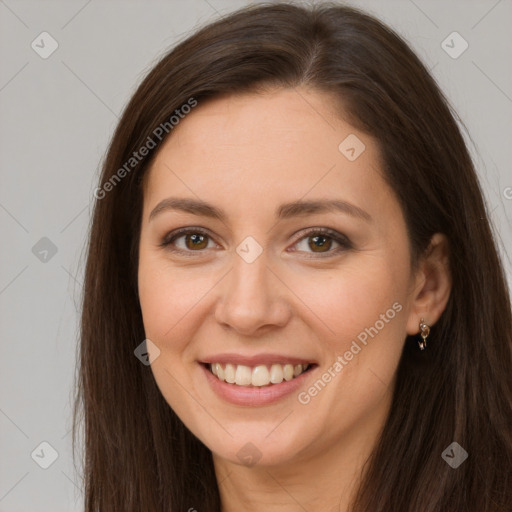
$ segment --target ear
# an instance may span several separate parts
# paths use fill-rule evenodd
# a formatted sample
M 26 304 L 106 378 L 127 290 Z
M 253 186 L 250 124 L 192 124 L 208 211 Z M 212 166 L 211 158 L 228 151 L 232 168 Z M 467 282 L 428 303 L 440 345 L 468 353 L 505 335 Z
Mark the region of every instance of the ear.
M 407 334 L 414 335 L 420 333 L 419 324 L 422 317 L 428 326 L 432 326 L 437 322 L 445 308 L 450 295 L 452 284 L 449 261 L 449 245 L 447 237 L 440 233 L 436 233 L 432 237 L 429 245 L 419 264 L 414 280 L 411 293 L 409 315 L 407 323 Z

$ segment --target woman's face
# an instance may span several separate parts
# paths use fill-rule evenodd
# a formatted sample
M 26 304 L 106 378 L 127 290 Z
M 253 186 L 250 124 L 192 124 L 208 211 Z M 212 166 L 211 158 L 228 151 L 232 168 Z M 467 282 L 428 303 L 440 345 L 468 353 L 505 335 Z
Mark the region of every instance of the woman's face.
M 410 267 L 410 255 L 405 223 L 396 197 L 381 176 L 380 156 L 375 140 L 338 118 L 328 95 L 299 88 L 214 99 L 198 106 L 176 126 L 154 160 L 145 185 L 138 281 L 141 307 L 153 374 L 164 398 L 194 435 L 213 451 L 215 458 L 241 464 L 275 465 L 302 461 L 338 449 L 356 450 L 376 436 L 389 411 L 395 375 L 406 334 L 413 322 L 412 297 L 415 282 Z M 322 206 L 335 201 L 338 206 Z

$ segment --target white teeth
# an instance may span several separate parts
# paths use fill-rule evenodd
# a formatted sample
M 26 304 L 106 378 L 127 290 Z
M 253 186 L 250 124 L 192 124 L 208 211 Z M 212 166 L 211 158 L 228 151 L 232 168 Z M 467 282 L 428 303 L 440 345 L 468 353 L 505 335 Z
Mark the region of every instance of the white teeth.
M 270 373 L 265 365 L 259 365 L 253 369 L 252 374 L 252 386 L 264 386 L 270 384 Z
M 284 365 L 283 372 L 284 380 L 288 381 L 292 380 L 294 371 L 294 369 L 293 365 L 289 364 L 285 364 L 287 365 Z
M 236 379 L 235 368 L 234 366 L 230 364 L 226 364 L 225 369 L 225 381 L 229 383 L 235 383 Z
M 280 364 L 275 364 L 271 366 L 270 375 L 270 382 L 274 384 L 282 383 L 283 379 L 283 368 Z
M 289 381 L 297 377 L 309 368 L 310 364 L 296 364 L 298 365 L 287 364 L 283 365 L 279 364 L 272 364 L 270 368 L 265 365 L 260 365 L 253 367 L 229 364 L 223 365 L 219 363 L 211 363 L 209 366 L 211 373 L 222 381 L 241 386 L 251 386 L 260 387 L 272 384 L 278 384 L 284 381 Z
M 215 374 L 220 380 L 224 380 L 225 378 L 225 372 L 221 365 L 222 364 L 217 363 L 213 366 L 215 367 Z
M 251 384 L 252 376 L 251 368 L 247 366 L 239 365 L 238 365 L 236 370 L 235 377 L 235 383 L 238 385 L 247 385 Z

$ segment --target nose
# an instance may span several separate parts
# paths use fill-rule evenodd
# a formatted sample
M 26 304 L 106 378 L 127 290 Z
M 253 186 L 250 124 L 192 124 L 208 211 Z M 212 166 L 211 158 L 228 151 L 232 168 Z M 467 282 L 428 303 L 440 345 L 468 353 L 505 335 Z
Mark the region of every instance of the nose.
M 286 325 L 291 316 L 291 305 L 288 299 L 289 290 L 276 271 L 270 268 L 266 250 L 254 261 L 250 263 L 246 261 L 235 252 L 233 259 L 233 266 L 231 270 L 220 283 L 220 296 L 215 309 L 215 319 L 225 327 L 229 327 L 241 335 L 254 336 L 263 331 Z

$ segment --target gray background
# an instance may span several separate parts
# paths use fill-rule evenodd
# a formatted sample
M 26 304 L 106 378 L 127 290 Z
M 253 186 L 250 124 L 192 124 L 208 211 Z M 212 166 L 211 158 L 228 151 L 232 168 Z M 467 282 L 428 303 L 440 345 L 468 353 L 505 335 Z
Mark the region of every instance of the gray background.
M 78 308 L 83 277 L 84 245 L 100 164 L 121 110 L 141 80 L 162 53 L 194 28 L 250 2 L 217 0 L 131 1 L 42 1 L 0 0 L 0 225 L 1 229 L 0 308 L 1 347 L 0 370 L 0 511 L 81 511 L 80 476 L 74 471 L 71 448 L 71 407 L 79 315 Z M 433 1 L 420 0 L 368 1 L 349 2 L 377 15 L 404 36 L 427 64 L 460 115 L 472 138 L 466 137 L 477 166 L 500 241 L 509 284 L 511 280 L 511 255 L 512 181 L 512 95 L 511 0 Z M 442 48 L 443 41 L 455 30 L 470 44 L 467 50 L 455 60 Z M 58 49 L 45 60 L 30 45 L 45 30 L 58 42 Z M 51 462 L 51 449 L 39 446 L 44 440 L 58 452 L 58 457 L 47 470 L 35 463 Z M 459 49 L 460 40 L 450 44 Z

